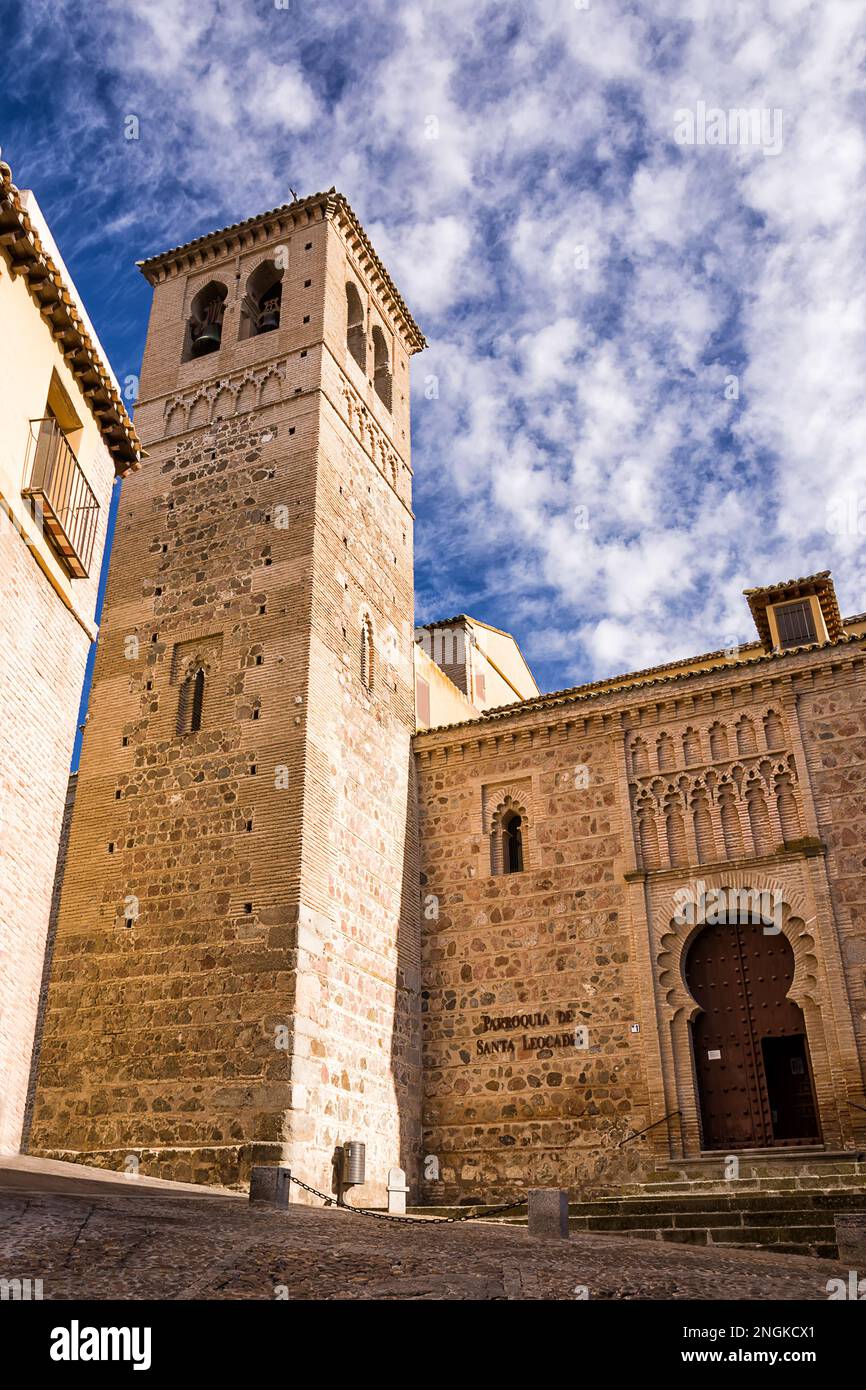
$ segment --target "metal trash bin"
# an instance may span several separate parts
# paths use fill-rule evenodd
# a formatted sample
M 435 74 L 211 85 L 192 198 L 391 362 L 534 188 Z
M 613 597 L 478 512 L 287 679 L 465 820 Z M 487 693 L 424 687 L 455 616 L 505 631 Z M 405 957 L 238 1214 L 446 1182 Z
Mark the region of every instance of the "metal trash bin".
M 366 1147 L 364 1143 L 359 1141 L 350 1141 L 343 1145 L 343 1168 L 342 1181 L 344 1186 L 364 1185 L 365 1181 L 365 1157 Z

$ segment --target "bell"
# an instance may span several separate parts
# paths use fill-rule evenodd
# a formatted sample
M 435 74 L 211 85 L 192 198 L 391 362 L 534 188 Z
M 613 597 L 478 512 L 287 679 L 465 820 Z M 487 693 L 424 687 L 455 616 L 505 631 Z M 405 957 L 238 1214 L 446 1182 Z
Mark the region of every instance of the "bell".
M 209 323 L 202 326 L 192 345 L 192 356 L 197 357 L 202 356 L 219 349 L 221 341 L 221 325 L 216 323 Z
M 275 330 L 279 325 L 279 312 L 273 309 L 263 311 L 259 320 L 258 332 L 263 333 Z

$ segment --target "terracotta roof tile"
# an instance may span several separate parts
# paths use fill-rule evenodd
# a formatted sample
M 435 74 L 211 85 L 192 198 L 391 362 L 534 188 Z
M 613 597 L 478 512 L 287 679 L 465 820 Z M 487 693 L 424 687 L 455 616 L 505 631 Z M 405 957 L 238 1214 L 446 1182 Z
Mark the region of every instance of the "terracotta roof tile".
M 122 475 L 139 467 L 143 448 L 121 398 L 109 365 L 94 341 L 71 292 L 49 250 L 45 247 L 13 181 L 10 166 L 0 160 L 0 232 L 16 273 L 25 276 L 35 297 L 44 296 L 45 305 L 53 304 L 53 311 L 43 316 L 72 372 L 80 383 L 96 419 L 106 445 L 114 460 L 117 473 Z

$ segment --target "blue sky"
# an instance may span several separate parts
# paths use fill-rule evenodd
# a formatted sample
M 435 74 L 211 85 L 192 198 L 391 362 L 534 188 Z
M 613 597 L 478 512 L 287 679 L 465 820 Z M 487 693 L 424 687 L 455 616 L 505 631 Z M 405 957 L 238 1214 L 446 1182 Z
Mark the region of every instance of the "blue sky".
M 864 145 L 866 8 L 853 0 L 450 0 L 345 5 L 334 0 L 106 0 L 87 6 L 65 0 L 5 4 L 0 142 L 19 187 L 33 186 L 119 378 L 138 371 L 150 293 L 134 260 L 288 199 L 336 184 L 353 204 L 431 344 L 412 364 L 418 620 L 466 611 L 516 634 L 544 689 L 554 689 L 751 638 L 743 588 L 831 567 L 844 613 L 866 610 L 866 266 Z M 752 108 L 768 117 L 761 139 L 707 143 L 682 143 L 677 114 L 704 105 L 722 113 Z M 139 118 L 139 139 L 124 139 L 130 114 Z

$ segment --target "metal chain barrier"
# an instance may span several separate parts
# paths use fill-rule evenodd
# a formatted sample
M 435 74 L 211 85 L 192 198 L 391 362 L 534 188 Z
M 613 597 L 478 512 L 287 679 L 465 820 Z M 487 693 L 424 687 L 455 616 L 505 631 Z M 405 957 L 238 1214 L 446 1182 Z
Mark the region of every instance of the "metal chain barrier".
M 493 1207 L 480 1212 L 471 1212 L 463 1216 L 441 1217 L 419 1217 L 395 1215 L 385 1212 L 353 1207 L 331 1195 L 322 1193 L 291 1174 L 289 1180 L 311 1194 L 317 1196 L 327 1205 L 342 1210 L 388 1221 L 410 1224 L 455 1224 L 476 1219 L 482 1219 L 502 1212 L 516 1209 L 527 1205 L 529 1198 Z

